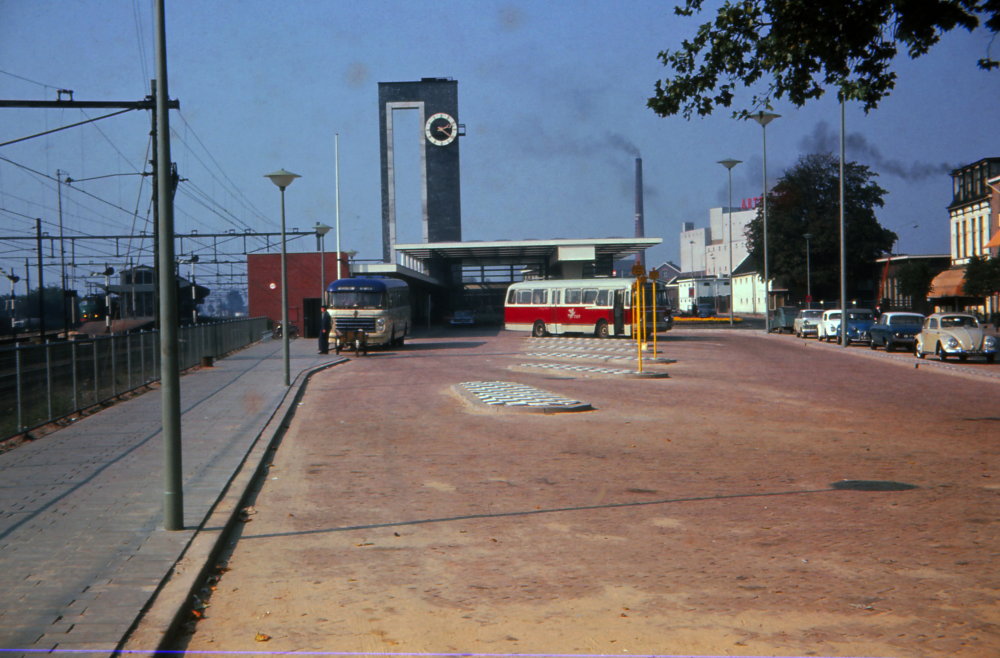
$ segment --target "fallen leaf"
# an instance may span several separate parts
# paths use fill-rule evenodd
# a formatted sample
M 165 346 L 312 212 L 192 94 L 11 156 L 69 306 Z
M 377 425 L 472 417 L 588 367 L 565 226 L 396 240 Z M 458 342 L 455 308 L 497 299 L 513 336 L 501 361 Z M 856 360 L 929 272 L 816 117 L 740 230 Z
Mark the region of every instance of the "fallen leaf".
M 272 638 L 268 635 L 263 633 L 257 632 L 254 639 L 258 642 L 266 642 Z

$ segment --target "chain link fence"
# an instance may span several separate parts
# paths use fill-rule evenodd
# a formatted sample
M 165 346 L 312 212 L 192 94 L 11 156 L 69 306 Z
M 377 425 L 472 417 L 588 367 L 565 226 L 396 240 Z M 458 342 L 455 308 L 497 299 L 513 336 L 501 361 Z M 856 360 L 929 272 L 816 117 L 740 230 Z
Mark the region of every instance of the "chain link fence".
M 7 439 L 144 386 L 160 378 L 159 332 L 153 331 L 39 345 L 20 345 L 0 349 L 0 440 Z M 181 371 L 200 364 L 203 356 L 216 358 L 261 340 L 267 329 L 267 318 L 249 318 L 179 328 L 178 355 Z

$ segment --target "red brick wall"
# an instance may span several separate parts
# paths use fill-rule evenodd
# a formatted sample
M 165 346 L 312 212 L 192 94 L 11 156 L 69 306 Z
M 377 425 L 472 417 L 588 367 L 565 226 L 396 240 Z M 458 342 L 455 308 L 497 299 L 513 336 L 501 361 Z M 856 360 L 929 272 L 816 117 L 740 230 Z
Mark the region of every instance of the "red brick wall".
M 247 256 L 248 276 L 248 309 L 250 317 L 266 316 L 276 323 L 281 321 L 281 253 L 263 254 L 251 254 Z M 320 253 L 287 253 L 289 322 L 298 326 L 300 335 L 304 335 L 304 299 L 321 297 L 321 266 Z M 325 252 L 326 285 L 335 279 L 336 252 Z M 341 278 L 347 277 L 349 272 L 348 255 L 341 251 Z

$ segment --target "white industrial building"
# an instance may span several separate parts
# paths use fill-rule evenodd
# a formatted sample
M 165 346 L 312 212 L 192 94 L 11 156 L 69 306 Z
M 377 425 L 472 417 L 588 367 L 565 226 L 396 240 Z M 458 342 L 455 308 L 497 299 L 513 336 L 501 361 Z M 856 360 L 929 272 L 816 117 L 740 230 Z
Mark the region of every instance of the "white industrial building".
M 734 268 L 746 258 L 748 252 L 745 234 L 747 226 L 757 215 L 757 209 L 742 210 L 735 208 L 719 208 L 710 208 L 710 228 L 695 228 L 693 222 L 685 222 L 680 237 L 681 272 L 692 274 L 699 274 L 703 276 L 728 277 L 730 269 L 730 216 L 732 228 L 732 267 Z

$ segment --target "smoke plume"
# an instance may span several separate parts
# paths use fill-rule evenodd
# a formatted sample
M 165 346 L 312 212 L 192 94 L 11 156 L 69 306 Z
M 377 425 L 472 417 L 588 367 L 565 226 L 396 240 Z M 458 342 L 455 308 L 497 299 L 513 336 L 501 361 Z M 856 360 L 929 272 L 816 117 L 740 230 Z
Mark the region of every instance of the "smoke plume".
M 847 134 L 845 148 L 847 157 L 872 167 L 876 173 L 895 176 L 908 181 L 920 181 L 950 173 L 955 167 L 947 163 L 935 164 L 922 162 L 904 163 L 897 159 L 887 158 L 861 134 L 856 132 Z M 805 137 L 799 142 L 799 148 L 808 153 L 838 153 L 840 148 L 839 135 L 831 130 L 828 122 L 820 121 L 814 128 L 812 134 Z

